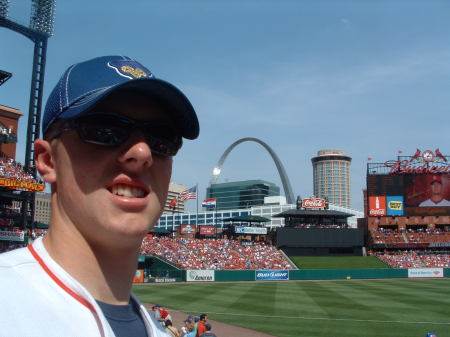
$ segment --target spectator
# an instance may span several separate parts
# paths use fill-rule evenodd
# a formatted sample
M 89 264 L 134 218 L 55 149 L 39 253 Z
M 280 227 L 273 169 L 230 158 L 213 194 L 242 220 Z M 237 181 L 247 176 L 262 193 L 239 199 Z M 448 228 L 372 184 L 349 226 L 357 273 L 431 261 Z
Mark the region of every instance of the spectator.
M 165 324 L 166 332 L 167 332 L 173 337 L 180 337 L 181 335 L 177 328 L 172 325 L 172 321 L 169 319 L 168 318 L 165 322 Z
M 206 332 L 207 315 L 206 314 L 202 314 L 201 313 L 199 322 L 197 324 L 197 330 L 196 337 L 199 337 Z
M 199 336 L 202 337 L 218 337 L 213 333 L 211 331 L 212 328 L 211 325 L 208 323 L 205 324 L 206 332 Z

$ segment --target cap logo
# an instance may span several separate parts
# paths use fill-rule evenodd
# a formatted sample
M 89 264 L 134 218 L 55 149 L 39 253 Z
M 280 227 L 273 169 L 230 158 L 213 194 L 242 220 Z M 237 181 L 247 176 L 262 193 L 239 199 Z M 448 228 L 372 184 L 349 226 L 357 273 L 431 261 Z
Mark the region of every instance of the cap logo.
M 119 61 L 112 61 L 108 62 L 107 66 L 113 69 L 121 76 L 125 77 L 129 79 L 137 79 L 146 77 L 149 78 L 153 77 L 153 74 L 147 69 L 138 63 L 134 61 L 128 60 L 121 60 Z

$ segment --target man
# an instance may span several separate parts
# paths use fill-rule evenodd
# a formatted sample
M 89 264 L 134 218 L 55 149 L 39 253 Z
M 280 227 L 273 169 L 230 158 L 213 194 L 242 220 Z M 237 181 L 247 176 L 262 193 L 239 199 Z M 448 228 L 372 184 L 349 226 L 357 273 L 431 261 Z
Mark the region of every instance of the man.
M 35 148 L 36 166 L 42 178 L 51 185 L 52 220 L 48 233 L 43 239 L 37 239 L 32 246 L 0 255 L 0 285 L 3 290 L 1 297 L 0 322 L 3 336 L 137 336 L 158 337 L 167 336 L 162 326 L 153 319 L 131 291 L 142 239 L 156 222 L 163 210 L 167 196 L 173 157 L 182 146 L 182 138 L 195 139 L 199 133 L 198 121 L 194 110 L 188 99 L 173 85 L 155 78 L 147 68 L 128 57 L 106 56 L 73 65 L 66 71 L 49 96 L 43 119 L 43 138 L 36 141 Z
M 152 305 L 152 310 L 151 315 L 155 320 L 161 323 L 165 322 L 164 321 L 161 316 L 160 307 L 161 306 L 157 304 L 153 306 Z
M 211 331 L 212 327 L 210 327 L 212 326 L 208 323 L 205 324 L 206 332 L 201 335 L 200 337 L 218 337 L 213 333 Z
M 199 322 L 197 324 L 197 328 L 196 337 L 198 337 L 202 335 L 202 334 L 206 332 L 207 315 L 206 314 L 202 314 L 201 313 Z
M 442 183 L 442 177 L 439 175 L 433 175 L 431 181 L 429 190 L 430 194 L 430 198 L 424 201 L 419 204 L 419 207 L 423 207 L 444 206 L 450 206 L 450 201 L 444 199 L 444 193 L 445 193 L 443 184 Z

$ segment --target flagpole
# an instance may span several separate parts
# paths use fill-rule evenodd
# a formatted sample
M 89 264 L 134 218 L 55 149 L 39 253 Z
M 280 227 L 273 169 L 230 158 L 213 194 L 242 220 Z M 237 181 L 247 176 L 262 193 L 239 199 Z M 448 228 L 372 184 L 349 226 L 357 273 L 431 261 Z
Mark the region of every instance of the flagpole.
M 196 210 L 196 226 L 198 229 L 198 193 L 199 195 L 198 186 L 198 182 L 196 185 L 196 192 L 197 190 L 196 197 L 196 201 L 197 205 Z

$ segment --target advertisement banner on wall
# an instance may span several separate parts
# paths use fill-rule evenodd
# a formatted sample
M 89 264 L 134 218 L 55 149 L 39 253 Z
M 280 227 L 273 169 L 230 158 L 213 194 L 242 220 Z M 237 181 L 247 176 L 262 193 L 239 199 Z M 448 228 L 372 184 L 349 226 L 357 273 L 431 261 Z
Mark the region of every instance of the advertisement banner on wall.
M 386 197 L 384 196 L 370 196 L 369 199 L 369 215 L 374 216 L 385 216 L 386 214 Z
M 212 225 L 201 225 L 199 226 L 200 230 L 199 230 L 201 235 L 215 235 L 215 227 Z
M 179 228 L 180 234 L 195 234 L 196 232 L 196 225 L 188 224 L 181 224 Z
M 0 240 L 11 241 L 24 241 L 25 234 L 24 231 L 0 231 Z
M 259 270 L 255 271 L 255 280 L 257 281 L 282 280 L 289 280 L 289 272 L 286 270 Z
M 311 209 L 317 209 L 326 208 L 326 203 L 327 203 L 325 199 L 317 198 L 308 198 L 302 200 L 302 205 L 301 203 L 302 208 Z
M 267 228 L 265 227 L 250 227 L 236 226 L 235 229 L 235 233 L 240 234 L 267 234 Z
M 215 281 L 215 275 L 214 270 L 187 270 L 186 275 L 186 281 L 189 282 L 211 282 Z
M 133 283 L 140 283 L 144 282 L 144 270 L 140 269 L 136 270 L 136 271 L 135 275 L 133 279 Z
M 440 278 L 444 277 L 443 268 L 412 268 L 408 269 L 408 278 Z
M 403 196 L 387 196 L 386 199 L 386 212 L 388 216 L 403 216 L 404 214 L 404 201 Z

